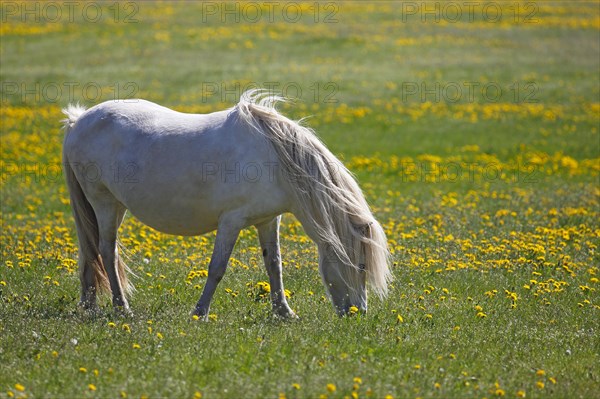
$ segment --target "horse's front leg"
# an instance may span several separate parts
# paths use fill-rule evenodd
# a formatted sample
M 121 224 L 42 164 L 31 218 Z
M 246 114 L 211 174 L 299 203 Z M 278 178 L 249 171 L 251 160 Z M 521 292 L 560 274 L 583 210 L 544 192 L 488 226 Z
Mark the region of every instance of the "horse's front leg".
M 282 277 L 282 266 L 279 242 L 279 225 L 281 217 L 279 216 L 269 222 L 261 225 L 256 225 L 263 254 L 264 263 L 268 273 L 271 287 L 271 297 L 274 314 L 286 318 L 298 318 L 289 306 L 286 300 Z
M 218 285 L 225 273 L 229 259 L 241 229 L 240 220 L 232 216 L 222 216 L 218 228 L 212 255 L 209 265 L 207 280 L 200 299 L 197 304 L 192 314 L 196 315 L 204 320 L 207 320 L 212 299 Z

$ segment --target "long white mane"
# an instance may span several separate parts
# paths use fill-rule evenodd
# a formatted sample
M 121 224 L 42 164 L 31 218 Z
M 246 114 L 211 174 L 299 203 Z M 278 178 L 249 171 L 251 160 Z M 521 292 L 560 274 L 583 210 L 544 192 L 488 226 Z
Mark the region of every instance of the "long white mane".
M 293 188 L 297 202 L 305 216 L 309 219 L 319 237 L 347 267 L 364 268 L 367 273 L 367 281 L 376 294 L 383 296 L 387 294 L 387 283 L 392 279 L 388 266 L 389 255 L 385 233 L 372 214 L 361 190 L 351 173 L 325 146 L 311 130 L 277 112 L 276 105 L 286 99 L 268 93 L 262 90 L 254 90 L 244 93 L 236 107 L 240 118 L 269 139 L 277 153 L 283 169 Z M 357 273 L 346 273 L 345 277 L 350 280 L 356 278 Z M 360 264 L 361 255 L 365 261 L 364 265 Z

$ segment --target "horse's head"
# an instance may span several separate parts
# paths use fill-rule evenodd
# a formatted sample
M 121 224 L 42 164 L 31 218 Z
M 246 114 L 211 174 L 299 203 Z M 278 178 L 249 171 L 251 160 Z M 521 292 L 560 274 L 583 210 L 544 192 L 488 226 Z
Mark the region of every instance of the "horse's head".
M 353 233 L 346 242 L 345 252 L 346 256 L 342 258 L 334 248 L 327 245 L 319 245 L 319 269 L 328 294 L 337 312 L 341 316 L 350 313 L 353 306 L 360 312 L 367 312 L 367 295 L 366 282 L 369 281 L 378 294 L 383 294 L 386 288 L 385 284 L 389 278 L 389 272 L 387 266 L 387 246 L 385 242 L 385 236 L 378 223 L 374 222 L 357 226 L 352 226 Z

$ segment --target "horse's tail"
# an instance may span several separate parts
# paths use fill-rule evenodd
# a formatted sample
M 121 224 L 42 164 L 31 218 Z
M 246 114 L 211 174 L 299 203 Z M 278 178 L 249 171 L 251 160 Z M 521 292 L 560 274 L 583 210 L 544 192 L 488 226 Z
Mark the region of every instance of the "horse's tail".
M 79 271 L 81 280 L 85 276 L 90 273 L 94 276 L 95 286 L 98 291 L 110 292 L 110 286 L 107 274 L 103 264 L 99 249 L 99 234 L 97 218 L 92 206 L 86 197 L 70 163 L 63 152 L 63 167 L 68 188 L 70 195 L 70 202 L 76 225 L 79 244 Z M 67 137 L 79 117 L 86 111 L 84 107 L 70 105 L 62 112 L 68 117 L 62 121 Z M 127 280 L 126 266 L 119 257 L 119 275 L 121 282 L 121 286 L 125 288 L 124 291 L 130 291 L 130 286 Z
M 236 108 L 241 118 L 256 130 L 267 137 L 274 147 L 286 175 L 289 180 L 301 212 L 309 221 L 322 242 L 326 243 L 345 264 L 360 268 L 359 261 L 363 248 L 366 263 L 367 279 L 373 290 L 380 296 L 387 294 L 387 283 L 392 279 L 388 266 L 389 255 L 386 236 L 381 226 L 374 217 L 358 184 L 346 167 L 333 155 L 310 129 L 281 115 L 275 108 L 276 104 L 285 99 L 267 94 L 263 91 L 255 90 L 244 93 Z M 362 245 L 355 245 L 358 241 Z

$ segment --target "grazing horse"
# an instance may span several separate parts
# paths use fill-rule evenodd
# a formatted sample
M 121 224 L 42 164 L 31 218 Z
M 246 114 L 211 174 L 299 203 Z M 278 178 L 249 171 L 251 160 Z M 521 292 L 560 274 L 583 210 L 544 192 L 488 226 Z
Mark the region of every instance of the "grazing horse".
M 79 240 L 79 265 L 81 285 L 81 306 L 87 309 L 97 309 L 96 294 L 99 289 L 111 290 L 114 308 L 129 311 L 126 295 L 132 288 L 127 279 L 127 269 L 118 254 L 117 232 L 127 210 L 148 226 L 165 233 L 190 236 L 218 230 L 204 288 L 193 314 L 206 319 L 214 293 L 225 272 L 230 256 L 242 228 L 256 226 L 270 283 L 274 314 L 288 318 L 296 317 L 285 299 L 279 243 L 279 224 L 283 213 L 290 212 L 298 219 L 311 239 L 318 244 L 320 273 L 328 295 L 338 315 L 348 314 L 351 307 L 367 311 L 367 282 L 375 293 L 384 297 L 390 277 L 387 243 L 383 229 L 373 216 L 361 190 L 349 171 L 323 144 L 310 129 L 281 115 L 274 106 L 285 99 L 255 90 L 243 94 L 238 104 L 230 109 L 208 114 L 191 114 L 181 113 L 144 100 L 107 101 L 88 109 L 72 105 L 63 110 L 67 117 L 63 122 L 66 132 L 63 148 L 63 163 Z

